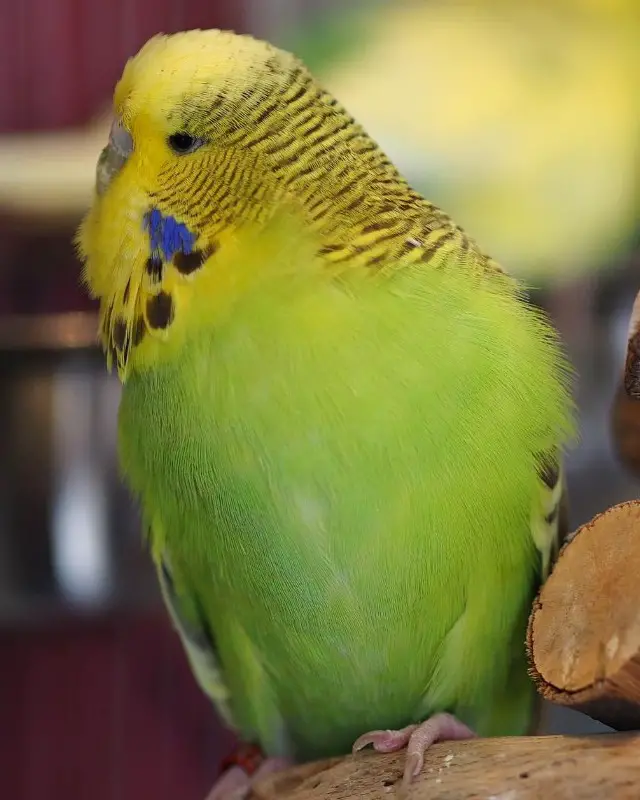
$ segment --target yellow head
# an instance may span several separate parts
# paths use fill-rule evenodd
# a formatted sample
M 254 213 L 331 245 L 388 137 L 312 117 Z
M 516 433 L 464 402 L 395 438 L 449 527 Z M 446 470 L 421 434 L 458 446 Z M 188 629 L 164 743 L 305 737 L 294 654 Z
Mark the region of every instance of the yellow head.
M 202 311 L 211 319 L 215 298 L 236 289 L 239 279 L 232 252 L 246 230 L 263 226 L 283 206 L 301 216 L 301 229 L 317 230 L 331 252 L 354 239 L 347 227 L 355 220 L 368 218 L 367 207 L 377 198 L 374 183 L 378 180 L 388 201 L 389 193 L 401 194 L 406 186 L 387 159 L 337 102 L 316 84 L 304 66 L 293 56 L 252 38 L 218 30 L 194 31 L 152 38 L 127 64 L 114 93 L 114 122 L 109 141 L 98 162 L 95 201 L 79 232 L 78 242 L 89 287 L 101 301 L 101 334 L 111 360 L 115 360 L 124 376 L 134 349 L 137 364 L 158 358 L 160 343 L 177 345 L 182 335 L 179 320 L 187 306 L 195 319 L 196 295 L 209 294 L 209 307 Z
M 135 57 L 129 60 L 113 94 L 116 123 L 107 151 L 138 159 L 146 172 L 161 182 L 160 191 L 170 188 L 175 192 L 189 189 L 188 178 L 204 167 L 210 167 L 212 159 L 219 160 L 221 150 L 227 148 L 247 148 L 249 134 L 266 121 L 265 107 L 272 115 L 282 106 L 284 91 L 292 80 L 293 71 L 302 69 L 292 56 L 253 38 L 217 30 L 196 30 L 169 36 L 159 35 L 147 42 Z M 99 192 L 107 187 L 98 184 Z

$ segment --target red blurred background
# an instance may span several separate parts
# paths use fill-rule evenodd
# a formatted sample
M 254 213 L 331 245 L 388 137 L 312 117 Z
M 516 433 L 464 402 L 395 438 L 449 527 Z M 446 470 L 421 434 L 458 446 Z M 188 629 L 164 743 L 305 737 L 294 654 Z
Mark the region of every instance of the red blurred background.
M 115 82 L 119 76 L 125 59 L 134 53 L 149 37 L 159 32 L 171 32 L 198 27 L 243 28 L 243 0 L 110 0 L 104 3 L 85 0 L 3 0 L 0 4 L 0 49 L 5 67 L 0 72 L 0 129 L 4 132 L 59 128 L 82 124 L 108 103 Z

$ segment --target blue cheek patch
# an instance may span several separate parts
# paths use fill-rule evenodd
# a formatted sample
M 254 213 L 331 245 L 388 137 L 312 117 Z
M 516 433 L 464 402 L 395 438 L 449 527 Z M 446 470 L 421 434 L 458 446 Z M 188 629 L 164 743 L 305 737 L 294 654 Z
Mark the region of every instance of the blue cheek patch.
M 165 216 L 157 209 L 153 209 L 144 215 L 143 226 L 149 232 L 151 254 L 157 258 L 162 258 L 167 262 L 171 261 L 176 253 L 183 253 L 187 255 L 193 252 L 197 236 L 189 230 L 185 224 L 170 216 Z

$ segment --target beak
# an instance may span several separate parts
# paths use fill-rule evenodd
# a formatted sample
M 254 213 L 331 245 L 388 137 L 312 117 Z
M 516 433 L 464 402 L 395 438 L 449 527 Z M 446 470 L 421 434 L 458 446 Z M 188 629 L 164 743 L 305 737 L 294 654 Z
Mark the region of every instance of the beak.
M 133 151 L 133 140 L 131 135 L 123 126 L 119 118 L 115 118 L 111 127 L 108 144 L 102 151 L 98 161 L 96 173 L 96 190 L 98 195 L 102 195 L 114 177 L 122 168 Z

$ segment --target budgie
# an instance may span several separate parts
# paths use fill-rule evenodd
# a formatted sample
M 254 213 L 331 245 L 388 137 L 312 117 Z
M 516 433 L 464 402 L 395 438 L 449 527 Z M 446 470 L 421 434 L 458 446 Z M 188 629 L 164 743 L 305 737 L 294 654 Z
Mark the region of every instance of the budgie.
M 574 432 L 569 369 L 556 335 L 542 314 L 527 303 L 523 289 L 441 210 L 414 191 L 372 139 L 294 56 L 249 36 L 216 30 L 154 36 L 126 65 L 115 90 L 111 136 L 98 161 L 95 198 L 77 234 L 88 287 L 100 303 L 100 333 L 109 364 L 116 365 L 123 385 L 119 417 L 119 455 L 123 473 L 141 504 L 162 592 L 198 682 L 242 740 L 263 755 L 254 777 L 281 766 L 373 746 L 378 752 L 407 748 L 405 783 L 421 770 L 425 750 L 438 739 L 525 732 L 536 698 L 527 674 L 523 643 L 530 600 L 553 560 L 563 520 L 562 454 Z M 212 797 L 249 789 L 251 771 L 235 766 L 223 774 Z

